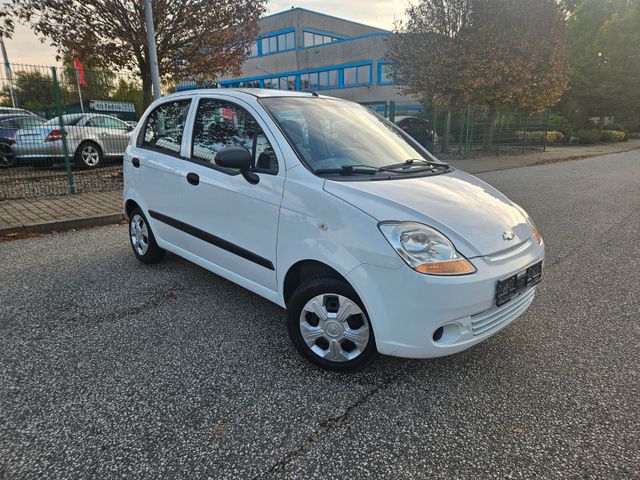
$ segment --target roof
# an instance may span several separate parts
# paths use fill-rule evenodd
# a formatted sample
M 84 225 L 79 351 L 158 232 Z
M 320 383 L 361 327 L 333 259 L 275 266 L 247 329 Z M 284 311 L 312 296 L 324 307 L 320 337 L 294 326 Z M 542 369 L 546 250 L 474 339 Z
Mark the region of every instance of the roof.
M 285 96 L 290 97 L 307 97 L 314 96 L 312 92 L 305 92 L 286 90 L 265 89 L 255 88 L 197 88 L 193 89 L 183 90 L 162 98 L 181 96 L 187 96 L 197 94 L 220 94 L 232 97 L 240 97 L 248 95 L 259 98 L 276 97 L 281 97 Z M 325 97 L 327 96 L 321 95 L 319 95 Z
M 341 21 L 363 26 L 383 32 L 392 33 L 388 30 L 366 24 L 359 22 L 353 21 L 346 18 L 336 16 L 300 7 L 292 7 L 292 8 L 284 10 L 262 17 L 262 19 L 266 19 L 282 15 L 298 12 L 303 12 L 325 17 Z

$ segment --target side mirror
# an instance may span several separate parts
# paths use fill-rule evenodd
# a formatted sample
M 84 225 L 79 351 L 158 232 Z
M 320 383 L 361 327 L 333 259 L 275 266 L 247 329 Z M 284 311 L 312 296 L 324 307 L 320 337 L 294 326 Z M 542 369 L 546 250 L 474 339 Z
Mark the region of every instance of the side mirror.
M 259 182 L 259 178 L 255 173 L 250 171 L 253 161 L 252 154 L 245 147 L 225 147 L 217 152 L 214 157 L 215 164 L 221 167 L 226 168 L 236 169 L 240 171 L 246 180 L 250 183 L 255 184 Z

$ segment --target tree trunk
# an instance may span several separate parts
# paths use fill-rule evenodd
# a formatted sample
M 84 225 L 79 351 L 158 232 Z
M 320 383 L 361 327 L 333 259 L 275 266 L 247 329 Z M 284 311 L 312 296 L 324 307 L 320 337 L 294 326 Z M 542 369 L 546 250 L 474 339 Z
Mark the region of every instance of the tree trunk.
M 495 134 L 496 121 L 498 114 L 497 110 L 495 106 L 490 106 L 488 114 L 488 130 L 486 135 L 484 139 L 484 143 L 483 148 L 485 152 L 489 152 L 492 147 Z
M 447 109 L 443 134 L 443 138 L 441 150 L 441 153 L 449 153 L 450 128 L 451 126 L 451 106 L 448 106 Z
M 140 67 L 142 81 L 143 103 L 143 108 L 146 109 L 150 104 L 153 100 L 152 87 L 152 82 L 150 68 L 146 65 Z

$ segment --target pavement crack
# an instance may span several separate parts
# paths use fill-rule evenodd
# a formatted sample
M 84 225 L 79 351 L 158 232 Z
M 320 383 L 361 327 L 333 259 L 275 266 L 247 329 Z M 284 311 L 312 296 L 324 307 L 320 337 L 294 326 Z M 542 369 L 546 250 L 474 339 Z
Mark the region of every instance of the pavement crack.
M 347 423 L 352 411 L 365 403 L 376 394 L 385 390 L 391 385 L 389 383 L 385 383 L 371 390 L 348 406 L 342 414 L 324 421 L 319 426 L 315 431 L 311 433 L 299 447 L 289 452 L 267 470 L 256 475 L 252 480 L 257 480 L 266 478 L 276 473 L 284 472 L 287 466 L 294 460 L 307 452 L 325 436 L 332 431 L 341 427 Z

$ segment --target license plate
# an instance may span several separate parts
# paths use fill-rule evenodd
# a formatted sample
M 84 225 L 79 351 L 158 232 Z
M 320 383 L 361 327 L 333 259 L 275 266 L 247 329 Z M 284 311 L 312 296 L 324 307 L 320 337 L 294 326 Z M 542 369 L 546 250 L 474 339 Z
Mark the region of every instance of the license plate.
M 500 306 L 506 303 L 523 290 L 533 286 L 540 282 L 542 274 L 542 261 L 541 261 L 505 279 L 498 281 L 496 288 L 496 305 Z

